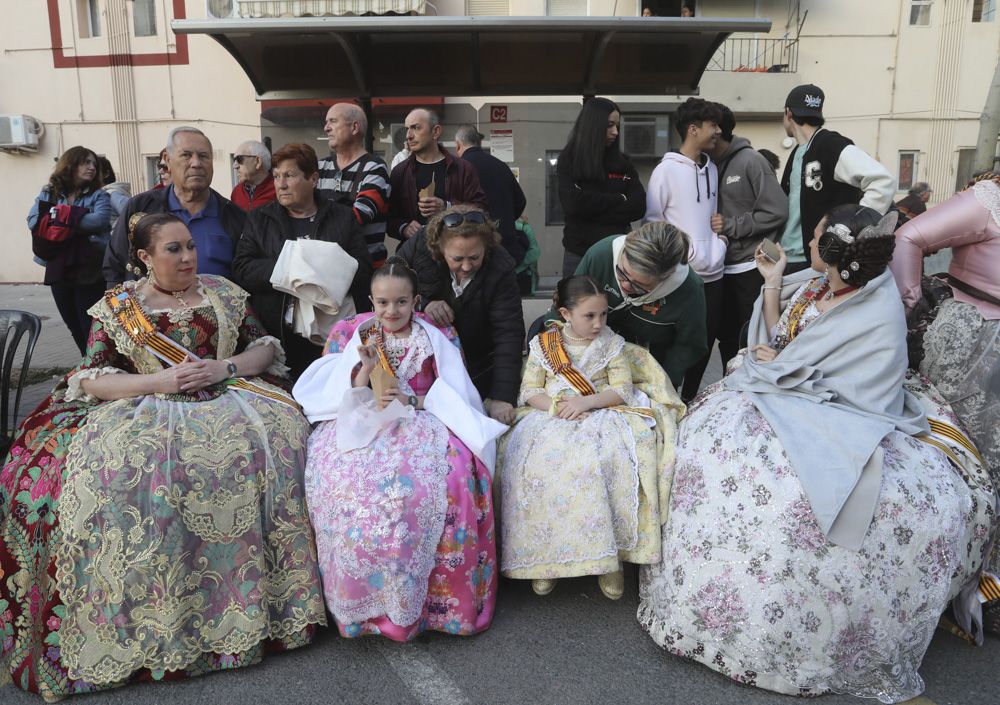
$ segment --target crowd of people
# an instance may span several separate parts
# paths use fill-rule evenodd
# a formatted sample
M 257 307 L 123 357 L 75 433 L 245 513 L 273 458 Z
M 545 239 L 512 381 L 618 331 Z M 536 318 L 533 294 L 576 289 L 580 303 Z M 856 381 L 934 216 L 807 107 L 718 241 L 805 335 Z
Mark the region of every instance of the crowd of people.
M 921 693 L 920 663 L 943 613 L 973 642 L 1000 628 L 1000 550 L 995 549 L 1000 471 L 1000 175 L 988 173 L 946 202 L 926 211 L 930 188 L 920 183 L 895 207 L 896 178 L 849 139 L 824 127 L 822 89 L 809 84 L 792 90 L 784 104 L 783 129 L 797 143 L 779 180 L 773 161 L 735 133 L 736 119 L 727 106 L 692 97 L 677 110 L 678 150 L 666 153 L 645 186 L 619 144 L 620 108 L 603 97 L 585 101 L 556 166 L 564 217 L 562 274 L 550 310 L 526 330 L 520 294 L 531 289 L 538 244 L 520 219 L 527 200 L 507 166 L 482 150 L 482 136 L 471 124 L 458 128 L 455 155 L 443 147 L 441 118 L 425 108 L 406 116 L 407 157 L 392 169 L 364 148 L 366 114 L 352 103 L 331 106 L 324 127 L 332 153 L 322 161 L 308 144 L 242 143 L 234 156 L 239 182 L 228 199 L 212 189 L 212 143 L 196 128 L 178 127 L 167 136 L 157 188 L 132 196 L 93 150 L 75 146 L 63 155 L 27 217 L 34 251 L 83 359 L 21 425 L 0 472 L 0 677 L 51 700 L 137 681 L 181 678 L 257 663 L 269 652 L 306 646 L 331 619 L 342 636 L 410 640 L 428 630 L 471 636 L 491 626 L 503 575 L 547 596 L 566 578 L 593 576 L 608 600 L 624 596 L 626 562 L 640 566 L 638 621 L 657 644 L 744 683 L 796 695 L 836 691 L 898 703 Z M 922 256 L 946 247 L 954 254 L 946 277 L 925 277 Z M 703 389 L 702 376 L 717 341 L 727 375 Z

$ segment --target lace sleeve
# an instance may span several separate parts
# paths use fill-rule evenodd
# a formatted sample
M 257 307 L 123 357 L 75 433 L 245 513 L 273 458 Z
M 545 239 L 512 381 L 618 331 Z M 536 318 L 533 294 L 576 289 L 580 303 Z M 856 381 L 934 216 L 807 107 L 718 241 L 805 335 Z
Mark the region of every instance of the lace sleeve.
M 546 370 L 533 352 L 529 355 L 523 372 L 520 390 L 517 403 L 519 407 L 527 404 L 527 400 L 540 394 L 546 394 L 545 384 L 546 380 Z
M 124 371 L 115 367 L 102 367 L 100 368 L 88 368 L 82 369 L 68 377 L 66 381 L 67 386 L 64 395 L 64 401 L 76 401 L 95 402 L 100 400 L 84 390 L 81 384 L 82 380 L 91 380 L 107 374 L 123 374 Z
M 273 336 L 265 335 L 252 341 L 246 345 L 245 352 L 259 346 L 269 345 L 273 347 L 275 351 L 275 355 L 270 366 L 263 373 L 281 377 L 286 377 L 290 371 L 286 364 L 286 355 L 279 340 Z
M 625 355 L 620 353 L 609 360 L 607 369 L 609 388 L 617 393 L 623 400 L 626 405 L 632 405 L 636 403 L 636 397 L 633 385 L 630 365 Z

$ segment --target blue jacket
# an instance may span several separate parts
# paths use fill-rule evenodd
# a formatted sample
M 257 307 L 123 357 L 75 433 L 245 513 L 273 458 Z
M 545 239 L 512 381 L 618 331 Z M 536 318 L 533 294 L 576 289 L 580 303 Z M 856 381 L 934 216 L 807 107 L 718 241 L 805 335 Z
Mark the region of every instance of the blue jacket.
M 77 236 L 71 237 L 55 256 L 42 260 L 36 257 L 34 261 L 46 267 L 45 284 L 66 282 L 81 284 L 92 283 L 101 279 L 101 264 L 111 233 L 112 204 L 108 193 L 99 188 L 81 195 L 73 204 L 90 210 L 81 218 L 76 232 L 87 237 L 88 241 L 85 246 L 77 241 Z M 33 232 L 38 222 L 40 201 L 49 201 L 59 205 L 69 203 L 65 196 L 52 202 L 47 185 L 35 199 L 26 220 L 29 230 Z

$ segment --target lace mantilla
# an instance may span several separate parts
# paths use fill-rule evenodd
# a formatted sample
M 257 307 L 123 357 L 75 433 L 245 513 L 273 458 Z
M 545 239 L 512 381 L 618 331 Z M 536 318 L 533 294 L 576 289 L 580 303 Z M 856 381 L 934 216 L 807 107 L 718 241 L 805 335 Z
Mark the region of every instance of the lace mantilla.
M 990 212 L 995 224 L 1000 228 L 1000 187 L 993 180 L 985 180 L 976 183 L 972 187 L 974 193 L 980 204 Z

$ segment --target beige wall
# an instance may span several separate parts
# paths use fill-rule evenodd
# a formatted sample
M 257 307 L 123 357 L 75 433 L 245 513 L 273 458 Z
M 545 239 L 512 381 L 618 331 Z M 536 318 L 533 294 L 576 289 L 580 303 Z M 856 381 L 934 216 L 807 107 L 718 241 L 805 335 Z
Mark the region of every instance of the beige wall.
M 1000 22 L 971 23 L 971 0 L 933 2 L 930 28 L 909 27 L 909 0 L 801 0 L 799 15 L 789 14 L 789 0 L 700 0 L 698 14 L 771 17 L 771 38 L 795 35 L 798 19 L 808 10 L 800 41 L 797 74 L 752 74 L 706 72 L 700 94 L 729 104 L 738 115 L 737 133 L 749 137 L 756 147 L 773 149 L 784 161 L 790 151 L 783 147 L 779 113 L 788 90 L 799 83 L 816 82 L 826 91 L 828 127 L 843 132 L 896 172 L 899 150 L 921 149 L 918 178 L 932 182 L 936 202 L 948 197 L 954 188 L 959 149 L 974 146 L 979 117 L 1000 47 Z M 260 109 L 248 80 L 233 59 L 215 42 L 201 35 L 189 38 L 190 64 L 123 69 L 130 91 L 115 93 L 111 68 L 53 69 L 46 4 L 27 2 L 0 29 L 0 113 L 25 113 L 41 120 L 47 130 L 36 155 L 0 154 L 0 216 L 9 246 L 0 266 L 0 281 L 39 281 L 43 270 L 32 263 L 24 217 L 61 151 L 78 143 L 108 155 L 118 172 L 144 173 L 144 157 L 157 154 L 171 126 L 197 124 L 212 138 L 216 154 L 215 188 L 227 195 L 232 185 L 227 157 L 242 140 L 261 135 Z M 560 228 L 544 228 L 544 150 L 561 148 L 576 111 L 577 99 L 449 99 L 452 114 L 486 119 L 482 106 L 501 101 L 510 104 L 516 132 L 515 157 L 529 201 L 527 213 L 537 231 L 544 231 L 542 271 L 558 270 Z M 107 53 L 107 18 L 103 18 L 104 37 L 80 40 L 76 31 L 75 1 L 60 0 L 63 45 L 68 53 Z M 133 52 L 161 52 L 175 49 L 176 39 L 168 28 L 172 3 L 166 1 L 158 18 L 158 37 L 131 39 Z M 637 15 L 637 1 L 590 0 L 591 14 Z M 138 150 L 121 145 L 122 113 L 129 111 L 133 99 Z M 677 98 L 628 98 L 646 112 L 673 112 Z M 511 15 L 544 15 L 545 0 L 510 0 Z M 437 0 L 438 15 L 464 15 L 465 0 Z M 205 0 L 189 0 L 185 5 L 189 18 L 205 17 Z M 316 128 L 303 129 L 301 137 L 323 151 Z M 655 162 L 639 164 L 641 173 L 648 174 Z M 100 0 L 104 8 L 124 0 Z M 548 121 L 538 120 L 540 112 L 549 112 Z

